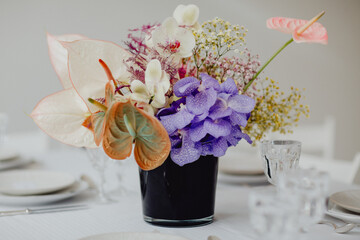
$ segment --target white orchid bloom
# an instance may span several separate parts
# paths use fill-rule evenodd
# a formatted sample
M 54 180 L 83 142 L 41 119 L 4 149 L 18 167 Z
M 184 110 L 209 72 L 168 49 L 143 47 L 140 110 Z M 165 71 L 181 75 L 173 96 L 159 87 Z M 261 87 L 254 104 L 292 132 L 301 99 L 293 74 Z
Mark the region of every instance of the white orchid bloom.
M 184 58 L 188 57 L 192 55 L 192 51 L 195 46 L 195 39 L 191 30 L 181 27 L 179 27 L 178 22 L 172 17 L 165 20 L 160 27 L 156 28 L 152 33 L 151 42 L 156 49 L 161 53 L 163 53 L 167 51 L 172 54 L 176 57 Z
M 169 77 L 165 71 L 161 69 L 161 63 L 156 59 L 152 59 L 147 65 L 145 73 L 145 84 L 138 80 L 132 81 L 130 88 L 132 92 L 131 97 L 134 100 L 139 102 L 148 103 L 151 101 L 151 105 L 156 108 L 161 108 L 166 104 L 166 100 L 165 93 L 170 89 L 170 84 Z
M 189 26 L 193 26 L 197 23 L 199 16 L 199 10 L 198 6 L 191 4 L 189 5 L 178 5 L 174 11 L 173 13 L 173 17 L 175 18 L 179 25 Z

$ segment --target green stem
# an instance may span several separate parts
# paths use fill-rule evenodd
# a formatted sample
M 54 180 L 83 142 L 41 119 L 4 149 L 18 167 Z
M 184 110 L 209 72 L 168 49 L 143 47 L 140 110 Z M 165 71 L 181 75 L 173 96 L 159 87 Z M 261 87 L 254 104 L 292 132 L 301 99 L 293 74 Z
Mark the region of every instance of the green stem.
M 288 41 L 279 49 L 274 54 L 260 69 L 246 85 L 243 90 L 243 93 L 247 92 L 246 91 L 250 86 L 253 82 L 258 76 L 266 67 L 283 49 L 291 43 L 293 42 L 293 38 L 292 38 Z

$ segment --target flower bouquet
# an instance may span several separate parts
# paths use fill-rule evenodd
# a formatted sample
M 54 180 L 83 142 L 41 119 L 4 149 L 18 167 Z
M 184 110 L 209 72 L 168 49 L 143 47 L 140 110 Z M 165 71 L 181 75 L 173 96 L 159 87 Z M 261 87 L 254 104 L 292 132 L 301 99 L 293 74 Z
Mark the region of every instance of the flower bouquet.
M 292 88 L 290 95 L 285 95 L 273 80 L 260 79 L 259 75 L 278 53 L 293 41 L 327 43 L 326 29 L 316 22 L 323 13 L 309 21 L 286 18 L 271 18 L 266 22 L 269 28 L 292 34 L 292 38 L 282 47 L 261 67 L 257 55 L 252 55 L 245 45 L 246 28 L 218 18 L 198 24 L 199 8 L 194 5 L 179 5 L 171 16 L 160 24 L 147 25 L 131 30 L 123 48 L 111 42 L 95 40 L 79 35 L 47 36 L 51 61 L 65 89 L 42 99 L 30 115 L 38 126 L 53 138 L 70 145 L 89 148 L 102 147 L 109 157 L 120 160 L 128 158 L 132 152 L 140 168 L 141 189 L 143 198 L 144 219 L 149 222 L 167 225 L 189 225 L 209 223 L 213 219 L 218 157 L 225 155 L 227 149 L 243 139 L 249 143 L 260 140 L 267 131 L 287 132 L 298 121 L 301 114 L 308 115 L 308 108 L 299 103 L 301 95 L 299 90 Z

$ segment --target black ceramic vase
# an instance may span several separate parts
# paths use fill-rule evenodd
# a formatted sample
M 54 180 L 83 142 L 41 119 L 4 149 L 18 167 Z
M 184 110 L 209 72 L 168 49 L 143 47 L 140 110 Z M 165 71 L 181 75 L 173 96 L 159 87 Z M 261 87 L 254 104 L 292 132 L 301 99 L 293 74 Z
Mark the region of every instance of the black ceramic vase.
M 174 163 L 170 157 L 159 167 L 153 170 L 149 171 L 140 170 L 140 179 L 144 220 L 152 224 L 164 226 L 176 226 L 181 227 L 210 224 L 213 220 L 218 167 L 218 158 L 213 156 L 202 156 L 196 161 L 181 167 Z

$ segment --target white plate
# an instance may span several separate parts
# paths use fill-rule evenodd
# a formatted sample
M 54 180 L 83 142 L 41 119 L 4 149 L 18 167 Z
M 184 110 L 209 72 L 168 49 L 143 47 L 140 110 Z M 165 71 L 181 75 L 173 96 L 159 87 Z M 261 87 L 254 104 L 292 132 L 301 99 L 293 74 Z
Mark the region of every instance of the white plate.
M 29 158 L 17 157 L 12 160 L 6 161 L 0 161 L 0 170 L 3 170 L 18 167 L 23 166 L 29 164 L 33 162 L 33 160 Z
M 268 182 L 267 178 L 264 174 L 262 175 L 231 175 L 220 173 L 219 173 L 218 177 L 218 181 L 223 183 L 234 184 L 253 184 L 266 183 Z
M 329 202 L 329 205 L 327 210 L 325 213 L 330 216 L 341 220 L 345 222 L 352 223 L 356 223 L 360 224 L 360 214 L 357 214 L 353 212 L 347 211 L 347 210 L 340 207 L 335 204 Z
M 248 152 L 242 151 L 244 152 L 228 151 L 225 156 L 220 158 L 219 165 L 219 171 L 225 173 L 225 174 L 236 175 L 259 175 L 264 174 L 263 166 L 261 160 L 257 155 L 256 153 Z
M 0 148 L 0 162 L 5 161 L 9 161 L 14 159 L 19 156 L 19 153 L 13 149 L 5 148 Z
M 71 175 L 66 173 L 60 172 L 41 170 L 16 170 L 12 171 L 0 173 L 0 193 L 11 195 L 31 195 L 49 193 L 63 189 L 70 186 L 75 182 L 75 178 Z
M 57 192 L 51 194 L 41 195 L 19 196 L 12 196 L 0 194 L 0 202 L 1 204 L 10 205 L 15 205 L 19 206 L 20 205 L 25 206 L 40 205 L 57 201 L 63 200 L 77 195 L 81 193 L 88 188 L 88 184 L 83 181 L 79 181 L 81 182 L 75 182 L 74 184 L 67 188 Z
M 158 233 L 150 233 L 130 232 L 120 232 L 118 233 L 109 233 L 90 236 L 83 238 L 79 239 L 82 240 L 188 240 L 188 239 L 178 236 L 171 235 Z
M 353 212 L 360 213 L 360 190 L 358 189 L 356 190 L 350 190 L 339 192 L 333 194 L 329 197 L 329 201 L 343 208 Z

